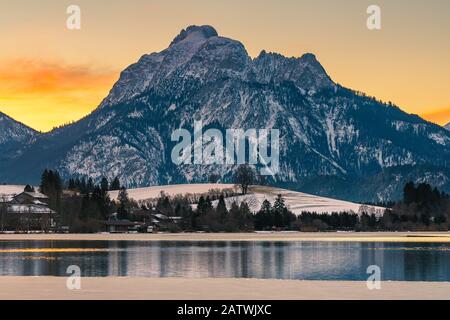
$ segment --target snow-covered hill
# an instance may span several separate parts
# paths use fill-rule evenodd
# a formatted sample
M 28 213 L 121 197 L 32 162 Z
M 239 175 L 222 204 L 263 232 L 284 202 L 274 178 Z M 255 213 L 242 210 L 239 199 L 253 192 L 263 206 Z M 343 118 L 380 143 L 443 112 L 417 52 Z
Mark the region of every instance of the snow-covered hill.
M 444 128 L 445 128 L 450 131 L 450 123 L 449 123 L 445 125 Z
M 191 194 L 205 194 L 212 190 L 222 190 L 227 189 L 236 190 L 235 185 L 231 184 L 184 184 L 180 185 L 154 186 L 150 187 L 129 189 L 127 190 L 129 197 L 137 201 L 153 199 L 159 198 L 162 192 L 167 196 L 171 196 Z M 119 191 L 111 191 L 109 192 L 111 199 L 117 199 Z
M 248 195 L 246 195 L 226 198 L 225 202 L 229 209 L 233 202 L 240 203 L 244 201 L 248 204 L 251 210 L 255 212 L 259 210 L 264 200 L 268 200 L 273 204 L 278 195 L 282 195 L 288 208 L 294 213 L 298 215 L 305 211 L 321 213 L 344 212 L 351 212 L 360 213 L 363 208 L 365 212 L 380 215 L 384 212 L 384 208 L 371 206 L 363 206 L 360 204 L 307 194 L 283 189 L 264 186 L 252 186 Z M 163 191 L 163 194 L 171 196 L 192 194 L 206 194 L 212 190 L 233 190 L 238 191 L 233 184 L 192 184 L 188 185 L 180 185 L 158 186 L 145 188 L 129 189 L 128 193 L 131 198 L 137 201 L 153 200 L 159 197 Z M 110 195 L 112 199 L 117 199 L 118 191 L 111 191 Z M 217 205 L 217 201 L 213 201 L 213 205 Z
M 304 193 L 292 191 L 284 189 L 267 187 L 252 187 L 250 190 L 250 194 L 243 196 L 231 197 L 226 199 L 227 208 L 230 209 L 233 202 L 240 203 L 244 201 L 249 205 L 251 210 L 255 212 L 261 208 L 262 203 L 266 200 L 270 201 L 273 205 L 278 195 L 282 195 L 288 208 L 295 214 L 299 215 L 303 212 L 330 213 L 337 212 L 353 212 L 359 214 L 363 212 L 376 214 L 377 216 L 381 216 L 385 209 L 381 207 L 369 206 L 363 205 L 356 203 L 329 198 L 316 196 Z M 217 205 L 217 200 L 212 204 Z
M 11 196 L 19 194 L 23 192 L 25 187 L 24 185 L 0 185 L 0 196 L 3 195 Z

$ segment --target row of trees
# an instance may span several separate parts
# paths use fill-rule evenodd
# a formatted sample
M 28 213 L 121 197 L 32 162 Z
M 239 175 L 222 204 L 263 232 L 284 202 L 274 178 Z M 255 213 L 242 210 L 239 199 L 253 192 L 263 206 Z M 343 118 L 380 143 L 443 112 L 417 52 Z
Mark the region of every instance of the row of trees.
M 42 175 L 39 190 L 49 198 L 49 207 L 57 212 L 59 216 L 54 218 L 58 220 L 59 225 L 69 226 L 71 232 L 93 232 L 100 231 L 102 227 L 101 222 L 107 220 L 113 212 L 117 212 L 119 220 L 128 218 L 131 208 L 131 201 L 128 197 L 126 189 L 120 186 L 120 181 L 116 177 L 110 184 L 106 178 L 101 179 L 100 184 L 95 184 L 92 178 L 70 179 L 66 185 L 57 171 L 49 170 L 45 170 Z M 119 190 L 118 202 L 111 201 L 108 191 Z M 64 185 L 69 190 L 74 192 L 63 195 Z M 26 188 L 33 188 L 28 186 Z M 31 189 L 26 191 L 32 191 Z
M 450 220 L 450 196 L 444 192 L 440 192 L 437 188 L 433 188 L 427 183 L 414 184 L 413 182 L 409 182 L 404 186 L 403 201 L 396 203 L 391 210 L 385 214 L 386 225 L 400 225 L 403 230 L 422 228 L 428 228 L 435 229 L 438 224 L 443 230 Z
M 90 178 L 86 180 L 86 178 L 78 178 L 74 179 L 72 178 L 68 180 L 67 187 L 69 190 L 76 191 L 80 192 L 84 194 L 93 192 L 95 187 L 94 180 Z M 111 191 L 116 191 L 121 189 L 120 179 L 117 177 L 110 183 L 104 176 L 99 184 L 102 190 Z
M 182 221 L 178 226 L 178 230 L 191 231 L 208 231 L 212 232 L 225 231 L 278 230 L 325 231 L 341 230 L 346 231 L 354 230 L 359 231 L 402 231 L 448 230 L 449 225 L 450 209 L 449 196 L 436 190 L 425 184 L 414 185 L 410 183 L 405 186 L 405 195 L 403 200 L 395 204 L 392 208 L 386 209 L 384 213 L 376 215 L 366 206 L 362 206 L 359 214 L 352 212 L 336 212 L 329 214 L 321 214 L 314 212 L 304 212 L 297 216 L 289 211 L 282 196 L 278 196 L 273 205 L 265 199 L 259 211 L 253 214 L 246 202 L 233 203 L 227 207 L 225 199 L 222 194 L 214 206 L 209 196 L 199 198 L 197 207 L 193 209 L 188 199 L 181 197 L 173 198 L 163 195 L 157 200 L 156 210 L 169 216 L 173 215 L 182 217 Z
M 186 196 L 170 197 L 162 193 L 155 203 L 139 205 L 129 199 L 126 188 L 120 186 L 120 182 L 117 178 L 110 183 L 104 178 L 97 185 L 90 179 L 70 179 L 67 185 L 69 189 L 79 191 L 62 197 L 64 184 L 57 171 L 45 170 L 42 176 L 40 190 L 48 196 L 50 207 L 61 214 L 60 219 L 61 224 L 70 226 L 73 232 L 91 232 L 100 230 L 100 222 L 108 219 L 113 212 L 117 212 L 117 218 L 145 222 L 152 218 L 152 214 L 160 213 L 169 217 L 180 217 L 178 223 L 166 226 L 169 231 L 181 231 L 232 232 L 258 230 L 291 230 L 314 231 L 349 230 L 370 231 L 399 230 L 447 230 L 450 216 L 450 197 L 427 184 L 419 184 L 409 183 L 405 185 L 403 200 L 395 204 L 381 216 L 376 216 L 368 211 L 358 215 L 352 212 L 321 214 L 313 212 L 303 212 L 299 217 L 290 212 L 281 194 L 276 198 L 273 204 L 266 200 L 257 212 L 253 213 L 246 202 L 228 204 L 224 194 L 213 194 L 200 196 L 196 201 L 196 206 L 192 204 L 192 200 Z M 240 185 L 242 193 L 246 193 L 254 178 L 252 170 L 247 166 L 240 166 L 235 175 L 235 182 Z M 111 201 L 108 190 L 119 188 L 118 202 Z
M 253 215 L 247 203 L 243 202 L 239 205 L 233 202 L 230 209 L 227 209 L 226 202 L 224 195 L 220 195 L 218 199 L 213 202 L 209 195 L 200 197 L 196 206 L 193 206 L 189 198 L 184 196 L 177 196 L 172 198 L 166 195 L 161 194 L 154 207 L 142 206 L 140 211 L 134 212 L 140 214 L 145 217 L 146 213 L 159 213 L 171 217 L 175 217 L 182 218 L 176 223 L 166 223 L 162 225 L 163 230 L 170 231 L 180 231 L 235 232 L 253 230 Z
M 380 216 L 363 212 L 360 216 L 347 213 L 319 214 L 307 212 L 302 214 L 299 218 L 301 229 L 314 231 L 323 230 L 346 230 L 369 231 L 445 231 L 449 230 L 450 214 L 450 196 L 425 183 L 415 184 L 412 182 L 405 184 L 403 200 L 395 203 Z

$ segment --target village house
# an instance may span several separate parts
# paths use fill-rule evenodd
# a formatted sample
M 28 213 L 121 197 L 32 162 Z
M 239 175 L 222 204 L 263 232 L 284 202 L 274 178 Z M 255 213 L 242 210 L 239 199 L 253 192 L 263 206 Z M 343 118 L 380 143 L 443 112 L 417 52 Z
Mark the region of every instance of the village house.
M 16 195 L 4 195 L 0 196 L 0 223 L 1 231 L 47 231 L 56 225 L 55 224 L 56 212 L 48 207 L 48 197 L 42 193 L 36 192 L 23 192 Z

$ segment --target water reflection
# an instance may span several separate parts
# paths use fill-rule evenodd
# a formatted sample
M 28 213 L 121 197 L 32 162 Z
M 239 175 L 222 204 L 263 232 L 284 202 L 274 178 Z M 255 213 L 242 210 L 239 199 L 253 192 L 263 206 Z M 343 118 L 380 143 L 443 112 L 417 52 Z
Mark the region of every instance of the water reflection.
M 69 265 L 79 265 L 84 276 L 178 277 L 201 278 L 212 277 L 282 279 L 337 280 L 367 280 L 366 270 L 369 265 L 379 265 L 382 271 L 382 279 L 402 281 L 450 281 L 450 248 L 448 244 L 380 243 L 298 242 L 145 242 L 110 241 L 0 241 L 0 275 L 17 275 L 36 276 L 43 275 L 66 276 L 66 270 Z

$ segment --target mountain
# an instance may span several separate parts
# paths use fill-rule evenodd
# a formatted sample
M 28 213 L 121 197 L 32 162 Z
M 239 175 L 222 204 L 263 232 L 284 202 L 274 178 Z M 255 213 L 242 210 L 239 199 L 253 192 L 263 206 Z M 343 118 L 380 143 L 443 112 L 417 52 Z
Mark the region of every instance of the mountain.
M 385 200 L 400 196 L 403 179 L 418 181 L 438 181 L 437 187 L 448 188 L 449 176 L 450 132 L 415 115 L 410 115 L 393 105 L 387 104 L 336 84 L 329 76 L 313 54 L 308 53 L 298 58 L 290 58 L 274 53 L 263 52 L 252 60 L 242 43 L 219 35 L 214 28 L 207 26 L 191 26 L 179 34 L 164 51 L 143 55 L 140 60 L 123 71 L 108 95 L 94 112 L 80 121 L 39 136 L 35 140 L 21 147 L 18 156 L 1 166 L 0 179 L 13 183 L 35 183 L 44 168 L 56 168 L 65 176 L 89 176 L 98 180 L 102 175 L 111 179 L 118 175 L 124 184 L 131 187 L 192 182 L 205 182 L 212 173 L 220 174 L 223 182 L 230 181 L 235 166 L 203 165 L 174 165 L 171 160 L 171 151 L 176 142 L 171 142 L 171 133 L 179 127 L 192 131 L 194 120 L 202 120 L 205 130 L 212 127 L 222 131 L 229 128 L 256 129 L 275 128 L 280 130 L 280 172 L 270 183 L 278 186 L 356 201 Z M 426 167 L 426 171 L 416 169 Z
M 449 123 L 445 125 L 444 128 L 445 128 L 450 131 L 450 123 Z
M 0 112 L 0 166 L 5 162 L 18 156 L 21 150 L 21 146 L 33 142 L 35 138 L 39 133 L 36 131 L 4 114 L 5 113 Z

